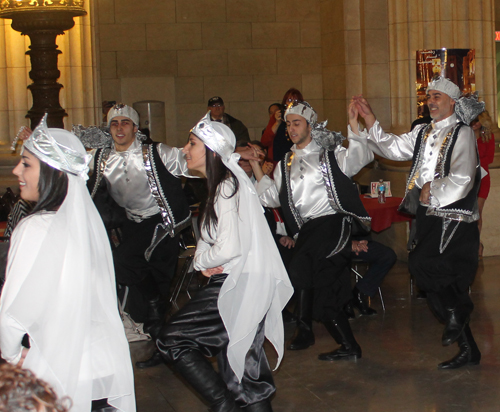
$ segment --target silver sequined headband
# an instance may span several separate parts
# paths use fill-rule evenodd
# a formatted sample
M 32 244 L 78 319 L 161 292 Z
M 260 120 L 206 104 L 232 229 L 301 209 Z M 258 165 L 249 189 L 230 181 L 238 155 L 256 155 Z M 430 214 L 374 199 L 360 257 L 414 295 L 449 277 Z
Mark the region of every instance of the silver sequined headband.
M 92 157 L 91 155 L 85 153 L 83 146 L 79 143 L 82 147 L 83 153 L 79 152 L 60 143 L 52 136 L 51 132 L 59 134 L 67 134 L 78 142 L 78 138 L 70 132 L 63 129 L 49 129 L 46 122 L 47 114 L 45 114 L 40 123 L 35 129 L 28 139 L 24 143 L 24 147 L 39 159 L 45 163 L 58 170 L 80 176 L 86 180 L 88 177 L 89 163 Z

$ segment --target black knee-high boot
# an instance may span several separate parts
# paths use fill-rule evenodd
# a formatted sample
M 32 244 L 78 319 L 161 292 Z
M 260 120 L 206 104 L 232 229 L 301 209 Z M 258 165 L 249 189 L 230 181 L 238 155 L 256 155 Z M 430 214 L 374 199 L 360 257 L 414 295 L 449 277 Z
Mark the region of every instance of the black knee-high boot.
M 472 334 L 470 327 L 467 324 L 457 340 L 459 348 L 459 353 L 449 360 L 441 363 L 438 365 L 438 369 L 456 369 L 466 365 L 479 365 L 481 358 L 481 354 Z
M 322 321 L 323 323 L 331 335 L 340 346 L 340 348 L 328 353 L 323 353 L 318 356 L 318 360 L 331 361 L 344 359 L 349 360 L 355 360 L 362 357 L 362 352 L 359 345 L 355 339 L 348 319 L 344 312 L 341 312 L 335 319 Z
M 222 378 L 213 368 L 209 361 L 199 352 L 195 350 L 191 350 L 184 353 L 174 364 L 175 369 L 210 405 L 212 412 L 235 412 L 243 410 L 237 406 L 233 397 Z
M 438 292 L 439 297 L 446 311 L 446 325 L 442 337 L 442 345 L 447 346 L 458 340 L 469 321 L 470 313 L 472 312 L 473 306 L 472 302 L 467 291 L 460 291 L 453 285 L 451 285 Z
M 312 329 L 312 312 L 314 292 L 311 288 L 306 290 L 301 290 L 299 294 L 299 298 L 297 303 L 298 307 L 297 316 L 296 331 L 293 339 L 288 347 L 289 350 L 303 350 L 315 344 L 315 338 Z

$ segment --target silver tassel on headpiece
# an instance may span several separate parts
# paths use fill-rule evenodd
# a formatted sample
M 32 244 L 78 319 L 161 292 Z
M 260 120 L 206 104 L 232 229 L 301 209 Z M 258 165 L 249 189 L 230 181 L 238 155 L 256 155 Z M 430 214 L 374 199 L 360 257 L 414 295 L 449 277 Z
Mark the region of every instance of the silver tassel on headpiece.
M 108 147 L 111 147 L 113 140 L 108 127 L 102 127 L 94 126 L 84 127 L 81 125 L 73 125 L 72 131 L 81 141 L 85 148 L 90 149 L 96 149 Z
M 331 131 L 326 128 L 328 122 L 327 120 L 323 122 L 316 123 L 312 125 L 311 136 L 318 144 L 326 150 L 331 151 L 335 150 L 336 147 L 342 144 L 342 143 L 345 138 L 340 132 Z
M 460 121 L 469 126 L 471 122 L 478 117 L 479 114 L 485 111 L 485 102 L 478 102 L 478 93 L 476 92 L 469 96 L 463 96 L 459 98 L 456 102 L 455 107 L 455 112 Z

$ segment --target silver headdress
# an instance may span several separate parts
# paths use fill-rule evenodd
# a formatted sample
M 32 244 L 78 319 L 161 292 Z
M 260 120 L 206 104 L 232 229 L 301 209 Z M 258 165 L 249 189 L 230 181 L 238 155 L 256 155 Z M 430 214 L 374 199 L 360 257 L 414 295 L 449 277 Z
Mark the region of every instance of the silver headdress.
M 478 96 L 477 92 L 470 96 L 464 96 L 457 100 L 455 106 L 455 112 L 457 116 L 464 124 L 469 125 L 473 120 L 477 118 L 479 114 L 485 111 L 485 102 L 478 102 Z
M 284 117 L 285 121 L 288 114 L 296 114 L 304 118 L 311 125 L 317 123 L 317 112 L 313 109 L 309 103 L 305 101 L 301 102 L 293 101 L 287 107 Z
M 58 170 L 80 176 L 86 181 L 88 178 L 88 165 L 92 157 L 91 155 L 87 154 L 84 147 L 72 133 L 63 129 L 51 128 L 49 129 L 46 122 L 47 114 L 45 114 L 40 123 L 35 129 L 31 135 L 24 143 L 24 147 L 45 163 Z M 71 148 L 64 143 L 71 142 L 72 146 L 80 145 L 82 149 L 76 150 Z
M 108 112 L 107 117 L 108 127 L 112 119 L 116 117 L 121 116 L 131 119 L 136 126 L 139 126 L 139 115 L 136 110 L 129 106 L 122 103 L 114 105 Z
M 335 150 L 336 147 L 342 144 L 342 143 L 346 138 L 339 132 L 331 131 L 326 128 L 328 121 L 317 123 L 312 125 L 311 136 L 320 146 L 329 151 Z
M 196 136 L 207 146 L 213 151 L 220 155 L 223 161 L 227 161 L 231 156 L 235 149 L 236 140 L 234 134 L 229 127 L 219 122 L 212 122 L 210 119 L 210 110 L 196 125 L 191 131 Z
M 113 139 L 109 127 L 105 127 L 93 126 L 85 127 L 81 125 L 73 125 L 72 131 L 81 141 L 86 148 L 95 149 L 110 147 L 113 145 Z M 142 142 L 144 142 L 148 137 L 139 130 L 135 134 L 136 139 Z
M 317 123 L 317 114 L 307 101 L 302 102 L 292 102 L 289 104 L 285 113 L 285 121 L 288 114 L 296 114 L 304 118 L 311 126 L 311 136 L 320 146 L 329 151 L 334 150 L 337 146 L 342 144 L 342 142 L 346 138 L 339 132 L 330 131 L 326 128 L 328 121 Z
M 429 84 L 427 88 L 427 93 L 431 90 L 436 90 L 444 93 L 454 100 L 458 100 L 461 96 L 461 92 L 458 86 L 450 80 L 443 77 L 438 76 L 432 80 Z

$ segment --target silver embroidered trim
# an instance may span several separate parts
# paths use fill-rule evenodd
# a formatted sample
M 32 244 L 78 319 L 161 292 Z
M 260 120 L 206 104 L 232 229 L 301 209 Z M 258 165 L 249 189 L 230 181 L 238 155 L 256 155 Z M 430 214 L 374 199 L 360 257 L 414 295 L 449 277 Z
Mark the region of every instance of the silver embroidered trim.
M 446 210 L 435 208 L 429 207 L 426 213 L 426 215 L 438 217 L 455 221 L 470 223 L 475 222 L 479 219 L 479 213 L 476 211 L 471 211 L 460 209 L 450 209 Z
M 97 191 L 103 176 L 106 165 L 111 149 L 112 148 L 108 147 L 102 150 L 99 155 L 99 157 L 97 160 L 98 169 L 94 172 L 97 173 L 96 180 L 93 188 L 91 194 L 91 198 L 93 199 Z
M 153 155 L 152 150 L 154 145 L 145 145 L 143 148 L 143 157 L 145 170 L 146 172 L 151 193 L 156 202 L 156 203 L 159 208 L 162 219 L 165 225 L 165 228 L 171 237 L 174 237 L 175 221 L 174 217 L 169 205 L 164 196 L 161 186 L 158 184 L 159 180 L 157 174 L 156 165 L 151 160 Z
M 324 149 L 319 156 L 320 170 L 323 177 L 328 198 L 330 205 L 334 211 L 343 213 L 356 218 L 360 220 L 360 222 L 366 225 L 368 230 L 371 225 L 371 217 L 362 217 L 355 214 L 344 209 L 341 205 L 339 201 L 338 195 L 335 184 L 333 182 L 333 178 L 331 175 L 331 166 L 329 156 L 327 156 L 327 152 Z
M 434 176 L 435 179 L 444 178 L 444 167 L 445 161 L 448 157 L 449 150 L 454 139 L 452 138 L 459 125 L 457 122 L 457 125 L 451 129 L 445 137 L 443 144 L 440 149 L 437 160 Z
M 287 193 L 288 203 L 293 216 L 299 229 L 300 230 L 304 222 L 296 208 L 293 202 L 292 196 L 292 192 L 290 182 L 290 177 L 291 161 L 292 153 L 288 152 L 286 155 L 284 160 L 285 164 L 284 170 L 285 176 L 285 181 Z
M 444 252 L 446 248 L 449 244 L 458 228 L 460 222 L 456 222 L 456 224 L 453 229 L 452 232 L 447 235 L 446 232 L 452 222 L 452 220 L 448 219 L 443 219 L 442 224 L 442 231 L 440 245 L 440 255 Z
M 346 247 L 348 241 L 349 241 L 351 234 L 351 229 L 352 217 L 350 216 L 344 216 L 342 222 L 341 237 L 340 235 L 339 241 L 334 249 L 326 258 L 330 258 L 331 257 L 338 253 Z
M 20 136 L 21 134 L 26 127 L 25 126 L 21 126 L 17 134 L 13 140 L 10 149 L 13 153 L 14 152 L 16 151 L 18 140 L 19 142 Z
M 423 136 L 419 151 L 417 154 L 417 158 L 415 161 L 407 182 L 405 193 L 405 198 L 409 192 L 414 186 L 414 181 L 412 185 L 412 179 L 416 180 L 415 176 L 416 172 L 420 169 L 423 158 L 423 155 L 425 143 L 428 134 L 432 128 L 430 123 L 423 132 Z

